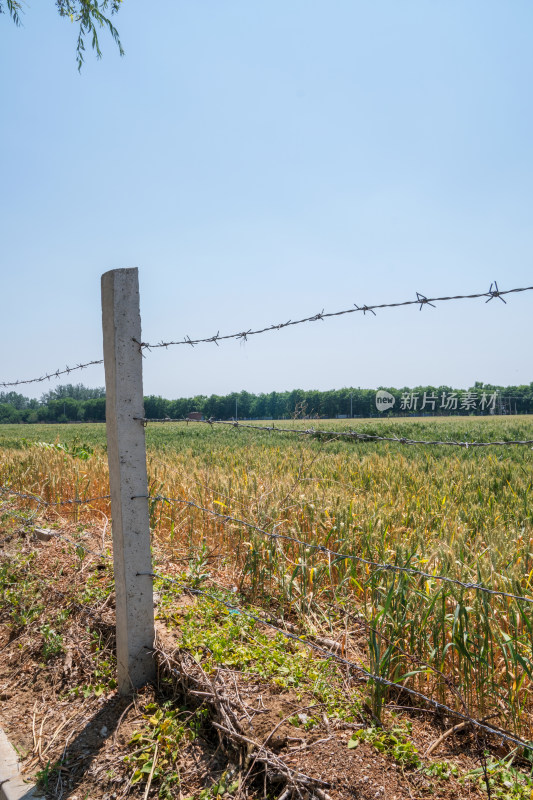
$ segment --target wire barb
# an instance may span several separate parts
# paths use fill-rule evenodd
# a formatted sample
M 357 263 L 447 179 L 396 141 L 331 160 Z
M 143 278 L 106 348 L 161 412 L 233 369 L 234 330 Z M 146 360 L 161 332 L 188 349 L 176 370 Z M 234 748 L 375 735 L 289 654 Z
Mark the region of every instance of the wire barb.
M 416 292 L 417 297 L 417 301 L 421 304 L 419 310 L 422 310 L 423 305 L 429 305 L 435 308 L 435 306 L 426 296 L 421 294 L 418 292 Z
M 468 713 L 457 710 L 421 692 L 406 685 L 405 680 L 400 684 L 375 673 L 302 635 L 285 630 L 273 622 L 232 603 L 228 602 L 213 594 L 170 577 L 152 571 L 136 572 L 136 577 L 148 577 L 172 584 L 193 595 L 206 598 L 226 608 L 232 613 L 236 612 L 254 621 L 275 631 L 284 637 L 309 648 L 324 657 L 335 661 L 365 679 L 396 690 L 400 690 L 438 710 L 468 723 L 476 730 L 480 730 L 497 738 L 524 749 L 526 754 L 533 752 L 533 744 L 500 728 L 488 724 L 486 719 L 479 720 Z M 396 571 L 412 573 L 438 580 L 446 580 L 464 587 L 532 602 L 532 599 L 492 590 L 475 583 L 465 583 L 441 576 L 437 576 L 417 570 L 385 564 L 378 564 L 359 557 L 336 553 L 323 545 L 313 545 L 289 536 L 265 531 L 250 523 L 202 507 L 191 501 L 177 498 L 167 498 L 156 494 L 150 498 L 170 503 L 175 502 L 184 503 L 223 519 L 246 525 L 270 537 L 286 539 L 302 544 L 307 548 L 314 548 L 322 552 L 336 555 L 342 558 L 356 558 L 363 563 Z M 71 544 L 76 549 L 95 556 L 112 564 L 112 559 L 106 551 L 96 552 L 59 532 L 54 532 L 54 539 L 63 540 Z M 76 502 L 90 502 L 90 500 L 69 500 L 51 504 L 36 495 L 25 494 L 4 486 L 0 488 L 1 492 L 37 501 L 46 506 L 61 505 Z M 90 499 L 108 499 L 107 495 Z M 148 498 L 145 494 L 137 497 Z
M 366 314 L 367 311 L 371 312 L 374 316 L 377 316 L 374 310 L 370 307 L 366 305 L 360 307 L 356 304 L 354 304 L 355 309 L 358 311 L 363 311 L 363 315 L 367 315 Z
M 486 301 L 486 303 L 490 302 L 493 298 L 499 298 L 505 305 L 506 302 L 502 295 L 505 292 L 500 292 L 496 281 L 493 282 L 495 283 L 491 283 L 488 294 L 490 295 Z M 494 290 L 492 289 L 494 284 Z

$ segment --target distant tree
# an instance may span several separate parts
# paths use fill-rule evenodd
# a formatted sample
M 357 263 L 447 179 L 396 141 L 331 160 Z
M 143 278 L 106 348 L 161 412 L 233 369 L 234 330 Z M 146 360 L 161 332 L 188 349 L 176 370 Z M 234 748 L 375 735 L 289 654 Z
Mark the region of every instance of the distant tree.
M 267 410 L 268 396 L 262 392 L 259 396 L 254 396 L 251 407 L 251 416 L 259 419 L 267 416 Z
M 79 401 L 70 397 L 66 397 L 63 399 L 59 399 L 50 401 L 47 406 L 48 412 L 48 420 L 58 422 L 76 421 L 82 419 L 82 403 Z
M 40 400 L 41 404 L 47 404 L 54 400 L 62 400 L 69 398 L 80 401 L 105 397 L 105 390 L 103 387 L 91 388 L 86 387 L 82 384 L 72 385 L 71 383 L 58 386 L 54 389 L 42 395 Z
M 160 396 L 151 395 L 144 398 L 145 414 L 147 418 L 151 418 L 160 419 L 169 416 L 169 408 L 170 404 L 168 400 L 166 400 Z
M 169 416 L 173 418 L 184 418 L 190 410 L 195 410 L 192 408 L 191 401 L 187 398 L 181 398 L 169 402 Z
M 218 419 L 223 418 L 225 407 L 224 398 L 217 395 L 211 395 L 206 401 L 204 405 L 204 413 L 208 418 L 212 417 Z M 189 410 L 196 410 L 191 407 Z
M 0 404 L 7 404 L 13 407 L 18 410 L 23 409 L 29 407 L 32 401 L 29 400 L 29 398 L 15 392 L 11 391 L 12 392 L 0 392 Z
M 6 404 L 2 403 L 0 406 L 0 423 L 4 424 L 7 423 L 15 423 L 19 421 L 19 412 L 11 405 Z
M 254 396 L 246 391 L 241 391 L 238 396 L 238 413 L 241 418 L 249 418 L 252 414 L 252 408 Z
M 79 29 L 76 50 L 76 57 L 79 71 L 81 69 L 84 59 L 86 35 L 90 37 L 91 44 L 98 58 L 102 57 L 98 36 L 98 29 L 106 28 L 117 45 L 121 56 L 124 55 L 118 32 L 107 15 L 108 12 L 112 16 L 118 12 L 122 5 L 122 0 L 56 0 L 55 4 L 59 15 L 68 19 L 73 23 L 79 23 Z M 21 25 L 21 16 L 24 12 L 22 0 L 0 0 L 0 14 L 6 11 L 17 26 Z
M 297 390 L 256 395 L 244 391 L 223 396 L 211 395 L 168 400 L 159 396 L 144 397 L 146 417 L 165 417 L 184 418 L 192 411 L 202 412 L 204 416 L 224 420 L 234 417 L 236 410 L 240 420 L 247 417 L 283 419 L 319 415 L 331 418 L 339 415 L 348 416 L 352 407 L 354 417 L 415 416 L 428 413 L 436 416 L 464 415 L 465 409 L 457 402 L 443 407 L 442 397 L 460 397 L 465 390 L 443 385 L 394 388 L 379 386 L 395 397 L 396 403 L 385 413 L 376 409 L 376 390 L 344 387 L 338 390 L 321 391 L 315 390 Z M 105 421 L 105 389 L 99 388 L 91 389 L 80 384 L 76 385 L 59 386 L 42 396 L 40 403 L 15 392 L 0 392 L 0 423 L 30 422 Z M 487 398 L 495 393 L 502 397 L 495 408 L 495 413 L 533 413 L 533 384 L 505 387 L 477 382 L 468 391 L 475 393 L 478 399 L 485 397 L 485 405 L 468 412 L 474 414 L 490 414 L 492 409 L 487 406 Z M 401 403 L 402 396 L 413 394 L 418 398 L 412 408 Z
M 96 421 L 105 421 L 106 417 L 106 402 L 105 398 L 92 398 L 94 399 L 89 399 L 83 402 L 83 416 L 84 420 L 93 422 Z

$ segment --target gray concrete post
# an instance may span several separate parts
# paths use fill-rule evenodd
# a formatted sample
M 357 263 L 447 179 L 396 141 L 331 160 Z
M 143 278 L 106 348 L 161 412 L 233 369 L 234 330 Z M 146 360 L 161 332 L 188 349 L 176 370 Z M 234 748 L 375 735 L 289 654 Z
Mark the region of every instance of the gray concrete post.
M 118 690 L 123 695 L 155 678 L 155 665 L 150 650 L 154 642 L 154 618 L 152 577 L 138 574 L 152 572 L 151 560 L 145 439 L 144 425 L 137 418 L 144 418 L 142 374 L 142 357 L 139 346 L 133 340 L 141 341 L 138 269 L 116 269 L 102 275 L 102 312 L 106 397 L 106 424 L 111 501 L 113 548 L 116 604 L 117 669 Z

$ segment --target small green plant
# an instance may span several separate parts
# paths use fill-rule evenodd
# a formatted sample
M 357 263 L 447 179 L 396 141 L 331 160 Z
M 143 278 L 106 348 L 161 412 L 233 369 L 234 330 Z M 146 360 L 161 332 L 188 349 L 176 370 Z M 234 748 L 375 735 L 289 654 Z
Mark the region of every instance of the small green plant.
M 188 712 L 174 707 L 170 701 L 160 705 L 153 703 L 146 705 L 146 712 L 143 716 L 146 723 L 144 727 L 134 733 L 130 741 L 130 745 L 135 745 L 135 751 L 123 760 L 133 769 L 132 784 L 145 783 L 151 774 L 153 783 L 158 787 L 158 797 L 162 800 L 171 800 L 175 795 L 172 791 L 180 785 L 179 771 L 176 767 L 180 756 L 180 747 L 182 742 L 193 739 L 197 736 L 204 718 L 207 713 L 206 709 L 199 710 L 192 715 Z
M 94 454 L 94 450 L 88 443 L 80 443 L 76 436 L 70 444 L 57 442 L 53 443 L 42 441 L 35 442 L 35 447 L 47 450 L 54 450 L 66 453 L 76 459 L 87 460 Z
M 40 632 L 43 638 L 42 656 L 43 656 L 45 663 L 57 656 L 64 651 L 62 636 L 46 621 L 40 628 Z
M 238 779 L 234 779 L 235 771 L 233 770 L 225 770 L 219 780 L 215 782 L 212 786 L 204 789 L 199 793 L 199 800 L 213 800 L 224 795 L 233 795 L 239 787 L 240 783 Z
M 80 588 L 78 597 L 78 601 L 83 604 L 94 605 L 98 604 L 107 598 L 113 589 L 113 572 L 112 565 L 104 560 L 96 571 L 88 576 Z
M 208 559 L 209 551 L 204 541 L 194 557 L 190 559 L 189 566 L 189 570 L 186 579 L 189 584 L 194 588 L 200 588 L 203 583 L 210 577 L 210 573 L 207 571 L 208 565 Z
M 14 629 L 25 628 L 41 616 L 44 606 L 42 600 L 42 585 L 39 581 L 37 576 L 33 575 L 31 567 L 35 557 L 35 553 L 26 554 L 16 553 L 11 558 L 0 565 L 0 588 L 2 592 L 0 596 L 0 610 L 6 611 Z
M 488 758 L 486 768 L 491 796 L 500 800 L 530 800 L 533 795 L 533 777 L 522 772 L 512 766 L 514 754 L 510 756 L 500 760 Z M 461 780 L 466 783 L 473 783 L 486 794 L 487 790 L 484 768 L 480 767 L 467 773 Z
M 310 650 L 278 633 L 269 636 L 258 622 L 236 608 L 229 608 L 218 601 L 233 602 L 235 597 L 219 590 L 211 590 L 211 598 L 199 599 L 196 604 L 185 611 L 168 606 L 160 610 L 160 614 L 167 622 L 176 624 L 179 629 L 182 647 L 188 650 L 207 672 L 215 670 L 219 664 L 253 673 L 265 680 L 269 680 L 279 687 L 311 692 L 316 701 L 323 703 L 330 716 L 348 719 L 354 714 L 354 702 L 348 702 L 337 679 L 337 666 L 330 661 L 317 659 Z
M 115 678 L 116 660 L 113 649 L 111 636 L 105 637 L 101 630 L 88 628 L 87 631 L 90 637 L 90 648 L 92 664 L 92 673 L 90 679 L 87 683 L 76 686 L 71 690 L 71 694 L 88 698 L 92 696 L 101 697 L 116 689 L 117 683 Z
M 53 779 L 57 779 L 61 769 L 61 764 L 57 762 L 53 764 L 49 760 L 44 768 L 36 773 L 36 782 L 39 787 L 43 788 L 47 792 L 51 790 L 51 782 Z
M 289 723 L 295 727 L 302 728 L 307 731 L 312 730 L 318 723 L 316 719 L 306 714 L 295 714 L 288 719 Z
M 422 768 L 422 763 L 418 751 L 412 743 L 406 738 L 411 734 L 412 728 L 411 723 L 405 723 L 394 727 L 389 731 L 379 728 L 372 727 L 359 730 L 354 732 L 348 742 L 348 749 L 356 748 L 362 742 L 367 742 L 380 752 L 392 756 L 399 765 L 405 768 Z
M 459 771 L 456 765 L 443 761 L 437 761 L 422 769 L 422 772 L 429 777 L 435 778 L 438 780 L 448 780 L 451 776 L 458 777 Z

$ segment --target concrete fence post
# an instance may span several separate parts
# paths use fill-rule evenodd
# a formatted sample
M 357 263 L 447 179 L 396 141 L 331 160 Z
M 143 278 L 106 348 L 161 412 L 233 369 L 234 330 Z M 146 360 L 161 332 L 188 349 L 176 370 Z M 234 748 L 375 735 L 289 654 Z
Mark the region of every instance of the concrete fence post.
M 102 316 L 106 394 L 106 424 L 111 501 L 112 527 L 116 606 L 117 668 L 118 691 L 123 695 L 155 678 L 155 665 L 151 651 L 154 641 L 154 617 L 152 577 L 137 573 L 152 573 L 151 559 L 145 439 L 145 429 L 139 419 L 144 417 L 142 373 L 142 357 L 139 346 L 134 340 L 141 341 L 141 327 L 138 276 L 138 269 L 116 269 L 102 275 Z

